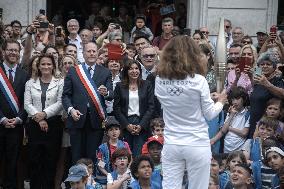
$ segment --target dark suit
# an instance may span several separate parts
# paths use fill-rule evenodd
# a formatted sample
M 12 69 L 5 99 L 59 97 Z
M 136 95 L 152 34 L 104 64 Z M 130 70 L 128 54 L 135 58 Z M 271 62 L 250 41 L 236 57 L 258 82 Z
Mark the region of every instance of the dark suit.
M 154 95 L 152 86 L 149 81 L 142 81 L 141 85 L 138 88 L 139 106 L 139 110 L 140 116 L 136 120 L 132 120 L 133 116 L 128 116 L 129 98 L 129 88 L 122 85 L 122 83 L 117 83 L 114 93 L 114 112 L 116 119 L 120 122 L 121 126 L 124 131 L 125 138 L 130 146 L 134 156 L 140 155 L 142 146 L 146 139 L 149 133 L 149 123 L 153 115 L 154 111 Z M 130 124 L 141 125 L 142 129 L 140 134 L 136 136 L 131 135 L 125 128 Z
M 83 114 L 78 121 L 74 121 L 71 115 L 68 116 L 67 121 L 67 127 L 69 130 L 71 142 L 72 156 L 73 162 L 75 162 L 79 159 L 83 157 L 87 157 L 96 160 L 96 151 L 98 147 L 101 143 L 103 136 L 102 120 L 93 104 L 93 103 L 76 72 L 75 68 L 70 68 L 64 82 L 64 87 L 62 97 L 62 105 L 67 112 L 69 107 L 73 107 L 74 109 L 78 110 Z M 109 100 L 113 98 L 112 82 L 112 78 L 111 73 L 108 69 L 100 65 L 96 65 L 94 72 L 93 79 L 97 87 L 101 85 L 106 86 L 109 92 L 108 97 L 100 96 L 104 99 Z M 103 101 L 103 105 L 105 108 L 104 100 Z
M 0 161 L 5 159 L 5 179 L 4 183 L 5 187 L 3 188 L 16 188 L 16 180 L 17 176 L 16 173 L 17 161 L 19 154 L 20 148 L 22 144 L 23 132 L 23 124 L 18 125 L 14 128 L 5 128 L 3 124 L 0 124 Z M 5 117 L 9 119 L 19 117 L 24 123 L 27 117 L 26 113 L 23 106 L 24 98 L 25 84 L 28 79 L 27 73 L 18 66 L 15 73 L 14 81 L 12 85 L 20 104 L 20 109 L 18 114 L 15 114 L 8 103 L 1 90 L 0 91 L 0 120 Z M 5 74 L 7 74 L 2 62 L 0 66 L 3 70 Z

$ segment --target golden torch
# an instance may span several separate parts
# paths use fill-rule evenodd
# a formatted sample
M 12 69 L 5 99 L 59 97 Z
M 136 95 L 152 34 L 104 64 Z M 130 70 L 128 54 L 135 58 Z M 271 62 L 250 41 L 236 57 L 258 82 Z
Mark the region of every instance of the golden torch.
M 221 18 L 220 20 L 218 37 L 217 40 L 215 58 L 215 64 L 214 64 L 216 76 L 217 86 L 217 92 L 220 93 L 221 93 L 224 87 L 226 75 L 226 62 L 227 57 L 226 42 L 224 26 L 224 18 Z

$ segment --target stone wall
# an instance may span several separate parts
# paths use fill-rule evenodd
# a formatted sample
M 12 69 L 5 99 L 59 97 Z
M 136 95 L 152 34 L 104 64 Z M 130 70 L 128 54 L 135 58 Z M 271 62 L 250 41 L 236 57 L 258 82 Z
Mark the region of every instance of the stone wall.
M 232 21 L 233 27 L 238 26 L 243 27 L 245 33 L 251 36 L 255 36 L 258 29 L 269 31 L 270 26 L 276 24 L 277 20 L 278 0 L 188 0 L 188 27 L 194 30 L 202 26 L 207 26 L 210 30 L 210 35 L 217 35 L 220 17 L 226 18 Z

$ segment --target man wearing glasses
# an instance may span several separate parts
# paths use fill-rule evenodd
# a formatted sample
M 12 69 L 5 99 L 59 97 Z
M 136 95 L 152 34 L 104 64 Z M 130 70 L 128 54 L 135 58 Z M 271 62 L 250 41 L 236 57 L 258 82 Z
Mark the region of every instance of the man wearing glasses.
M 224 27 L 226 39 L 227 48 L 228 50 L 233 42 L 231 30 L 232 30 L 232 25 L 230 20 L 226 19 L 224 19 Z
M 244 35 L 243 29 L 240 27 L 235 27 L 232 31 L 233 44 L 238 44 L 242 42 L 242 39 Z
M 23 139 L 23 124 L 27 116 L 26 111 L 25 113 L 23 106 L 24 102 L 24 98 L 25 84 L 28 79 L 27 73 L 18 66 L 20 58 L 20 44 L 15 40 L 7 40 L 2 47 L 3 48 L 4 62 L 0 64 L 0 163 L 4 159 L 5 169 L 5 173 L 4 188 L 15 189 L 17 188 L 17 176 L 16 172 L 17 166 L 17 162 L 19 155 L 20 149 L 22 145 Z
M 15 21 L 12 21 L 10 25 L 12 26 L 12 38 L 18 41 L 18 42 L 22 41 L 20 40 L 21 36 L 21 31 L 22 27 L 21 23 L 17 20 L 13 20 Z
M 149 47 L 145 47 L 141 52 L 142 70 L 142 79 L 145 80 L 147 79 L 147 76 L 155 71 L 155 67 L 158 62 L 158 56 L 156 51 L 154 47 L 150 46 Z
M 66 45 L 67 44 L 72 43 L 70 44 L 75 44 L 77 48 L 77 58 L 80 63 L 86 62 L 85 61 L 83 57 L 83 49 L 81 37 L 78 34 L 79 28 L 79 22 L 75 19 L 70 19 L 67 23 L 67 29 L 69 33 L 69 34 Z

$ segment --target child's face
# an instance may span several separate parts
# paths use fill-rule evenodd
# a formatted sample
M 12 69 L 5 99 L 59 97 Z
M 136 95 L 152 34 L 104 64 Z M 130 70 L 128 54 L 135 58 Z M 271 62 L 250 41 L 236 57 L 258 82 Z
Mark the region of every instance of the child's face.
M 238 166 L 236 166 L 236 168 L 235 166 L 231 172 L 231 182 L 234 187 L 237 187 L 246 186 L 250 184 L 251 184 L 251 180 L 250 175 L 247 170 L 242 167 Z
M 118 139 L 120 135 L 120 128 L 116 127 L 111 127 L 107 132 L 108 137 L 113 140 Z
M 209 185 L 208 189 L 219 189 L 219 185 L 215 183 L 214 182 L 211 177 L 209 181 Z
M 271 127 L 261 124 L 258 128 L 259 136 L 261 139 L 262 140 L 263 140 L 269 137 L 274 135 L 275 133 L 274 129 Z
M 152 169 L 149 161 L 144 160 L 140 162 L 138 166 L 138 172 L 137 170 L 136 176 L 140 179 L 150 179 L 152 174 L 153 169 L 152 171 Z
M 127 168 L 129 161 L 128 162 L 128 157 L 127 156 L 124 156 L 116 158 L 114 165 L 118 168 L 116 169 L 123 169 Z
M 88 174 L 89 176 L 93 174 L 94 165 L 93 164 L 89 164 L 87 167 Z
M 139 17 L 136 21 L 136 27 L 140 29 L 143 27 L 144 27 L 145 23 L 143 19 L 139 19 Z
M 80 181 L 76 182 L 70 182 L 71 188 L 72 189 L 85 189 L 85 183 L 82 178 Z
M 284 167 L 284 157 L 280 157 L 282 156 L 276 152 L 269 152 L 267 156 L 267 160 L 268 164 L 273 170 L 277 171 Z
M 134 52 L 136 51 L 132 49 L 128 49 L 128 53 L 127 53 L 129 57 L 135 58 L 134 57 L 136 52 Z
M 215 159 L 213 159 L 211 160 L 211 164 L 210 173 L 213 174 L 218 175 L 220 170 L 220 167 L 218 163 Z
M 280 115 L 280 105 L 278 104 L 272 104 L 268 106 L 267 105 L 266 112 L 267 116 L 273 118 L 278 119 Z
M 157 135 L 161 137 L 165 136 L 164 135 L 164 128 L 160 126 L 154 126 L 153 135 Z
M 161 158 L 162 145 L 157 143 L 158 142 L 154 142 L 150 144 L 148 149 L 150 157 L 155 161 L 153 162 L 159 162 Z
M 232 99 L 232 104 L 236 109 L 237 110 L 242 110 L 244 106 L 244 102 L 243 98 L 239 97 L 241 98 L 235 99 L 237 98 Z
M 232 171 L 235 167 L 236 164 L 240 164 L 243 163 L 240 157 L 239 156 L 234 158 L 229 162 L 229 170 Z

